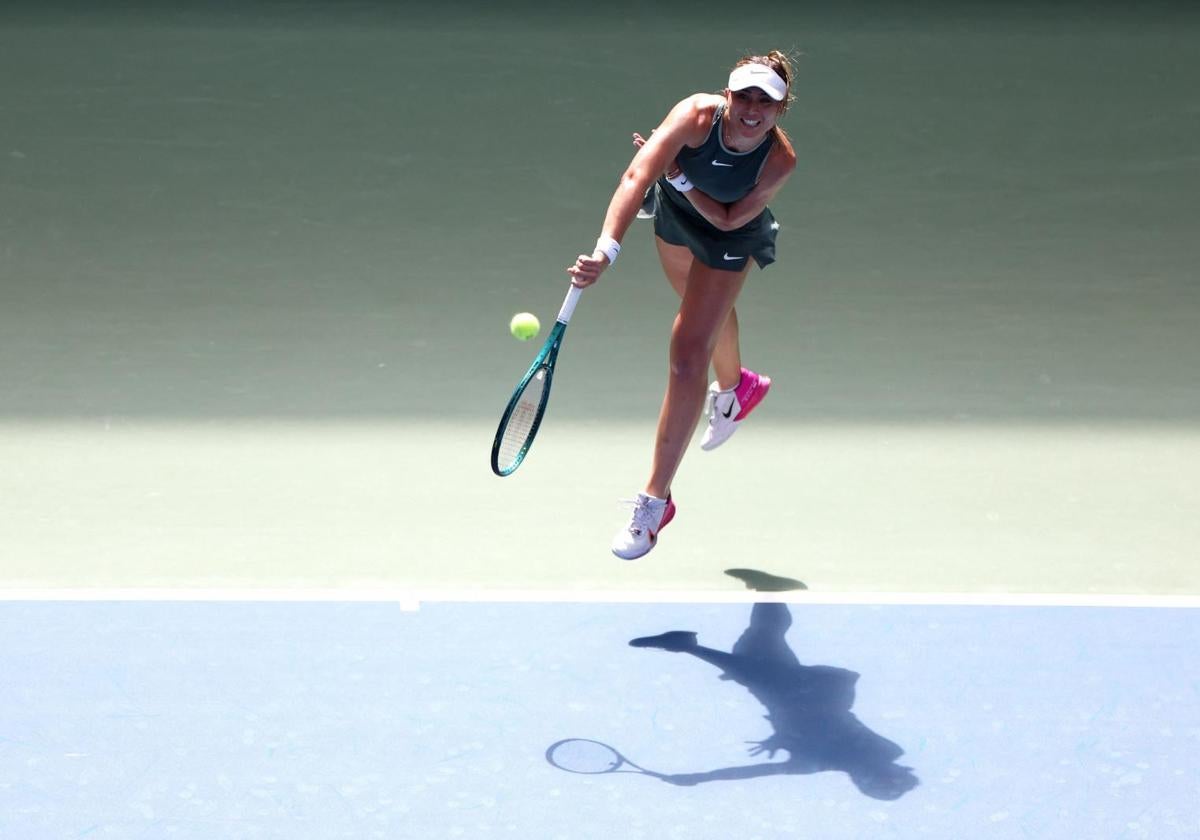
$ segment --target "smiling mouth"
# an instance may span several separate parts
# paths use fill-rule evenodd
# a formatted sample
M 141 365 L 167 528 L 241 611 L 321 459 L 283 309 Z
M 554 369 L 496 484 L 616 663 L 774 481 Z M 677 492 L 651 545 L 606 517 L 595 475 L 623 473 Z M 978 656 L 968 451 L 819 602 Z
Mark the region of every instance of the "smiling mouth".
M 748 127 L 752 128 L 756 128 L 761 122 L 761 120 L 749 120 L 742 117 L 741 122 Z

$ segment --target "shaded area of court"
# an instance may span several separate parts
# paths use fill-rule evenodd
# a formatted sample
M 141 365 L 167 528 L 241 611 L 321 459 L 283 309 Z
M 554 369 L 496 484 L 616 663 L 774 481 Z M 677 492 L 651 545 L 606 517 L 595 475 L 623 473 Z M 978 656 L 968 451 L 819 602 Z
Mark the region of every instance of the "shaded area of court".
M 544 15 L 536 5 L 329 3 L 276 2 L 174 8 L 134 1 L 102 9 L 71 2 L 7 6 L 0 14 L 0 91 L 8 128 L 0 157 L 0 454 L 10 467 L 0 479 L 0 580 L 6 585 L 327 584 L 701 586 L 728 564 L 763 562 L 826 588 L 1194 592 L 1200 352 L 1197 217 L 1196 15 L 1180 5 L 1061 4 L 1052 9 L 994 3 L 769 4 L 711 26 L 707 4 L 653 4 Z M 789 127 L 802 165 L 777 202 L 781 261 L 755 276 L 740 301 L 745 361 L 777 382 L 751 428 L 710 460 L 688 457 L 676 489 L 682 508 L 659 562 L 634 576 L 601 564 L 621 515 L 612 504 L 642 483 L 666 373 L 666 340 L 674 305 L 644 225 L 628 235 L 619 265 L 582 301 L 563 350 L 551 408 L 531 459 L 510 483 L 496 484 L 485 462 L 499 413 L 536 349 L 510 339 L 505 326 L 514 310 L 533 310 L 548 324 L 565 288 L 564 266 L 594 238 L 615 179 L 631 155 L 630 131 L 648 131 L 675 100 L 695 90 L 717 89 L 740 50 L 776 45 L 803 51 Z M 748 488 L 762 532 L 753 542 L 696 526 Z M 576 517 L 530 515 L 569 492 Z
M 788 127 L 800 152 L 800 169 L 773 206 L 781 225 L 778 264 L 753 275 L 742 298 L 746 361 L 787 385 L 772 396 L 771 414 L 785 422 L 1127 422 L 1193 426 L 1200 415 L 1196 216 L 1200 210 L 1196 42 L 1200 19 L 1186 4 L 766 3 L 747 16 L 716 2 L 629 4 L 547 13 L 537 5 L 254 2 L 178 8 L 132 1 L 103 9 L 77 3 L 10 5 L 0 13 L 0 88 L 7 124 L 0 160 L 0 375 L 8 385 L 0 419 L 105 422 L 430 418 L 495 419 L 533 352 L 505 330 L 512 312 L 531 309 L 548 324 L 566 287 L 565 266 L 595 239 L 613 184 L 631 156 L 630 132 L 648 132 L 675 101 L 698 90 L 717 90 L 742 49 L 803 51 Z M 628 235 L 619 265 L 583 302 L 567 343 L 551 420 L 629 417 L 659 405 L 673 302 L 644 224 Z
M 536 5 L 259 2 L 179 7 L 143 2 L 8 4 L 0 13 L 0 92 L 7 128 L 0 154 L 0 406 L 1 584 L 11 586 L 404 584 L 616 588 L 708 586 L 726 565 L 761 562 L 829 589 L 1200 592 L 1196 563 L 1200 320 L 1196 79 L 1200 18 L 1183 3 L 1022 5 L 994 3 L 768 3 L 731 17 L 725 3 L 623 4 L 547 14 Z M 655 260 L 648 226 L 630 231 L 618 266 L 582 300 L 565 344 L 549 413 L 531 459 L 510 483 L 496 483 L 485 461 L 500 411 L 536 349 L 507 335 L 511 313 L 531 309 L 548 324 L 565 290 L 564 266 L 594 238 L 633 131 L 647 132 L 682 95 L 719 88 L 739 51 L 773 46 L 803 51 L 788 128 L 800 149 L 801 168 L 772 207 L 782 224 L 779 263 L 753 277 L 739 303 L 745 360 L 777 383 L 745 433 L 710 459 L 688 456 L 676 487 L 681 512 L 653 564 L 633 572 L 608 565 L 608 542 L 624 515 L 613 505 L 643 482 L 666 373 L 666 341 L 676 302 Z M 754 537 L 706 528 L 735 497 L 755 500 L 742 514 L 764 525 Z M 571 517 L 543 506 L 569 494 Z
M 799 603 L 766 605 L 427 604 L 410 613 L 389 605 L 98 603 L 0 604 L 0 673 L 0 835 L 17 840 L 51 837 L 378 837 L 707 838 L 862 837 L 1184 838 L 1200 830 L 1197 802 L 1200 615 L 1194 610 L 821 606 Z M 570 775 L 548 764 L 543 753 L 554 742 L 571 737 L 604 741 L 653 774 Z M 639 636 L 679 651 L 630 647 Z M 749 754 L 754 742 L 784 750 L 775 756 Z

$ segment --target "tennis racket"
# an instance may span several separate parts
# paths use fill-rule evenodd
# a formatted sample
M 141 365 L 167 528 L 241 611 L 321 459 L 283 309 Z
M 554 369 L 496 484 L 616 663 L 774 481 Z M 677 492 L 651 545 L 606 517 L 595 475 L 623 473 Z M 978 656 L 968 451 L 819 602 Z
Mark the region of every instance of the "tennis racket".
M 548 748 L 545 755 L 548 762 L 559 769 L 572 773 L 592 775 L 619 772 L 639 773 L 663 780 L 664 775 L 640 767 L 627 759 L 612 747 L 597 741 L 587 739 L 571 738 L 558 741 Z
M 491 466 L 494 473 L 502 477 L 512 474 L 524 460 L 536 436 L 548 403 L 555 364 L 566 328 L 578 301 L 582 288 L 572 285 L 568 291 L 554 325 L 546 341 L 530 367 L 516 387 L 499 423 L 491 450 Z

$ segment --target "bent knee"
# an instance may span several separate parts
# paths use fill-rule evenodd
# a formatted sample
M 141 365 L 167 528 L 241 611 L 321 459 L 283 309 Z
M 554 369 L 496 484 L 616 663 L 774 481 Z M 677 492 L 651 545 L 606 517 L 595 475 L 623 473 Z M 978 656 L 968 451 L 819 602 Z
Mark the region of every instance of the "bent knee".
M 682 379 L 687 379 L 698 376 L 706 378 L 712 351 L 712 347 L 703 342 L 676 339 L 672 342 L 670 358 L 671 376 Z

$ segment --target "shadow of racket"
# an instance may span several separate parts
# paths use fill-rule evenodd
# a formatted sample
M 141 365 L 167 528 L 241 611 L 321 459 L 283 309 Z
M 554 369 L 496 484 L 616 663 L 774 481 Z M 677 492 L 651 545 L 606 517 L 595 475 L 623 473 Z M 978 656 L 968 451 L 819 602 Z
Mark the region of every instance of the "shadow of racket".
M 587 775 L 595 775 L 621 772 L 630 773 L 638 773 L 660 779 L 667 779 L 665 775 L 641 767 L 635 764 L 609 745 L 589 739 L 569 738 L 554 743 L 546 750 L 545 757 L 550 764 L 559 769 L 568 772 Z

